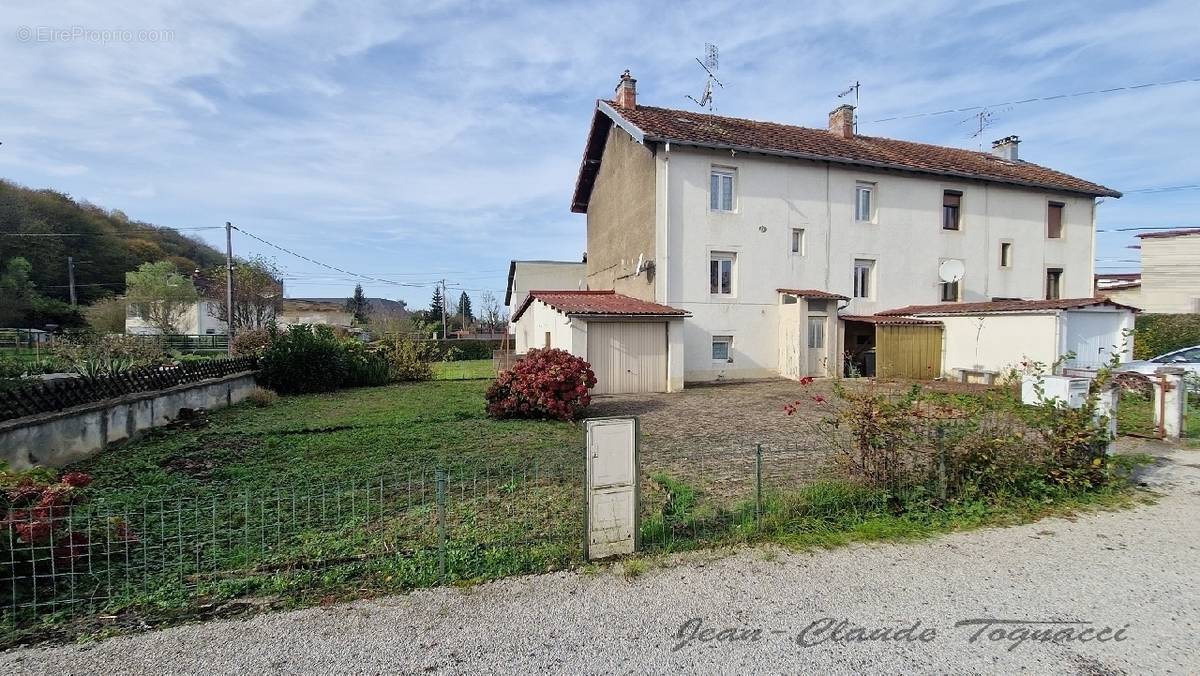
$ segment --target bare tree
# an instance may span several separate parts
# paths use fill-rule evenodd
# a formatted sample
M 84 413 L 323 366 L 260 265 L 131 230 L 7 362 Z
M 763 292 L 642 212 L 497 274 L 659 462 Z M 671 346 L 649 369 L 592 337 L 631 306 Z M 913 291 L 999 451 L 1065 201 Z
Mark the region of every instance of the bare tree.
M 480 295 L 480 321 L 487 329 L 488 333 L 496 333 L 507 329 L 507 314 L 493 293 L 486 291 Z
M 255 257 L 248 260 L 238 262 L 234 269 L 233 280 L 233 325 L 235 329 L 253 329 L 266 327 L 282 308 L 283 293 L 279 270 L 272 261 L 264 257 Z M 225 303 L 209 303 L 209 315 L 222 321 L 228 323 L 228 314 Z M 219 276 L 215 273 L 208 275 L 210 279 L 221 279 L 214 286 L 223 286 L 224 275 L 222 270 Z

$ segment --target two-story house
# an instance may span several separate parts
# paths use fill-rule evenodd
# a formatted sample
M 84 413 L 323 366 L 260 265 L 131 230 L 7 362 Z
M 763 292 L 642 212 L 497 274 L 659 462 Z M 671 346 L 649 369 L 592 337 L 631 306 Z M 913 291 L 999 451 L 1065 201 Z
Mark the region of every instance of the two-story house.
M 853 107 L 841 105 L 830 114 L 826 130 L 639 105 L 636 81 L 626 71 L 612 100 L 598 100 L 570 208 L 587 216 L 587 287 L 678 310 L 688 318 L 665 325 L 668 354 L 674 345 L 686 381 L 838 374 L 844 351 L 873 347 L 872 341 L 846 337 L 884 322 L 918 324 L 923 320 L 875 313 L 911 306 L 989 303 L 997 299 L 1058 300 L 1092 297 L 1094 222 L 1097 196 L 1121 196 L 1112 189 L 1022 160 L 1016 136 L 1000 140 L 989 153 L 855 134 Z

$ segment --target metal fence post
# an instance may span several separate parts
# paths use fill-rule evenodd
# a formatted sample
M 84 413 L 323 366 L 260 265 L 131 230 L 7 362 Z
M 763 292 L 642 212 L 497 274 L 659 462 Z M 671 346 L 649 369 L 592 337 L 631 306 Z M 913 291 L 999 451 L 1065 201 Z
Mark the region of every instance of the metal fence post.
M 937 443 L 938 465 L 938 484 L 939 498 L 944 502 L 947 497 L 947 483 L 945 455 L 945 428 L 940 423 L 937 427 Z
M 446 487 L 447 481 L 445 469 L 435 469 L 436 496 L 438 531 L 439 573 L 440 579 L 444 584 L 446 577 L 446 547 L 447 543 L 446 524 Z
M 762 497 L 762 462 L 763 458 L 762 449 L 762 443 L 756 445 L 756 526 L 761 531 L 761 522 L 763 510 Z

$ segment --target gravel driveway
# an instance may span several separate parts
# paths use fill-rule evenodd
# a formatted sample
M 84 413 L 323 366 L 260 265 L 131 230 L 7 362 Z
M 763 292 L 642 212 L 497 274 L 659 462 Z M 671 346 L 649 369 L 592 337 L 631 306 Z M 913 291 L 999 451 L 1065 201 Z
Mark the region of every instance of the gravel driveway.
M 1177 674 L 1200 672 L 1198 564 L 1200 553 L 1200 451 L 1175 450 L 1146 479 L 1165 495 L 1158 503 L 1131 510 L 951 535 L 923 543 L 862 546 L 802 554 L 752 548 L 726 557 L 695 558 L 628 580 L 609 569 L 595 574 L 564 573 L 513 579 L 474 588 L 421 591 L 405 596 L 176 628 L 104 641 L 92 646 L 19 650 L 0 655 L 2 673 L 153 673 L 510 672 L 771 672 Z M 872 628 L 918 627 L 908 634 L 930 640 L 833 642 L 822 617 Z M 1055 644 L 1030 640 L 1014 645 L 1015 630 L 1031 627 L 1090 629 L 1109 640 Z M 1005 640 L 971 639 L 979 625 L 954 627 L 956 622 L 981 618 L 1090 624 L 991 625 L 985 630 L 1005 632 Z M 675 635 L 688 620 L 702 629 L 733 629 L 742 640 L 681 642 Z

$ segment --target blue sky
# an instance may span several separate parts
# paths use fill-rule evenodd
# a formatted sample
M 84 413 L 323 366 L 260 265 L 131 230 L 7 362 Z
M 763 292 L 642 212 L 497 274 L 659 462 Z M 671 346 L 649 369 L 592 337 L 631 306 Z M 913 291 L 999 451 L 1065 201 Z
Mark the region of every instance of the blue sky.
M 756 3 L 535 2 L 284 2 L 6 3 L 0 18 L 0 176 L 28 186 L 53 188 L 145 221 L 176 227 L 215 226 L 228 220 L 259 236 L 347 270 L 420 285 L 445 277 L 451 286 L 502 293 L 509 258 L 577 258 L 584 249 L 584 216 L 569 213 L 570 196 L 595 98 L 610 96 L 620 71 L 630 67 L 639 82 L 639 102 L 685 108 L 704 83 L 695 58 L 709 41 L 721 49 L 718 113 L 822 127 L 840 89 L 861 80 L 860 133 L 978 148 L 969 112 L 874 123 L 879 118 L 1127 85 L 1200 77 L 1200 6 L 1193 2 L 1105 3 L 988 2 Z M 995 108 L 983 141 L 1019 133 L 1022 157 L 1123 190 L 1199 184 L 1200 82 Z M 1107 199 L 1099 210 L 1099 227 L 1197 226 L 1200 189 Z M 346 296 L 355 282 L 236 236 L 238 254 L 276 254 L 291 296 Z M 1097 254 L 1101 271 L 1138 268 L 1130 233 L 1100 233 Z M 431 288 L 364 282 L 367 293 L 426 306 Z M 127 30 L 133 35 L 87 35 L 48 40 L 50 29 Z M 200 235 L 217 244 L 224 233 L 201 230 Z

